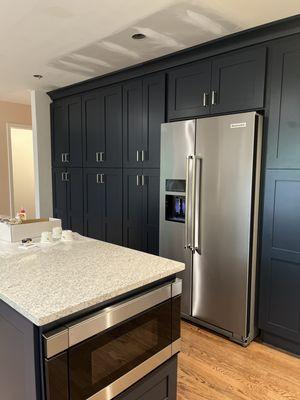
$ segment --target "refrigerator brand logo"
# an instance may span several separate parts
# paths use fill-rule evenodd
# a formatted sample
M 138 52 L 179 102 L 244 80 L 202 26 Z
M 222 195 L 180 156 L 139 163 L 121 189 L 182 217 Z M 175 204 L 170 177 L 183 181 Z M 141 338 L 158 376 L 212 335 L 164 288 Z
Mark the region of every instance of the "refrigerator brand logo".
M 247 126 L 246 122 L 242 122 L 240 123 L 234 123 L 230 124 L 230 128 L 245 128 Z

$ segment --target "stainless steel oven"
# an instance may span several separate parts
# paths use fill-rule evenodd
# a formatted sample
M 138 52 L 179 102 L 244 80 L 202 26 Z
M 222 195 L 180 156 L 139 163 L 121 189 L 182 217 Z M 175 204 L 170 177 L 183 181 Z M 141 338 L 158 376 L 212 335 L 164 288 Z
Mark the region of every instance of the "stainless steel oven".
M 46 395 L 47 400 L 110 400 L 128 388 L 174 355 L 179 351 L 180 337 L 180 307 L 181 281 L 177 279 L 172 283 L 166 284 L 107 308 L 59 329 L 48 333 L 44 335 L 45 369 Z

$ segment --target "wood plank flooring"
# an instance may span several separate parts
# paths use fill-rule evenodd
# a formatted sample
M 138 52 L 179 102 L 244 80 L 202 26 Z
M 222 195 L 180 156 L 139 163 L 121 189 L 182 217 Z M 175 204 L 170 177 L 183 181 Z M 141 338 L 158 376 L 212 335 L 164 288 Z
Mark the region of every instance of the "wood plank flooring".
M 182 321 L 182 351 L 179 356 L 178 389 L 178 400 L 300 400 L 300 359 L 276 350 L 257 342 L 252 342 L 246 349 L 222 337 Z

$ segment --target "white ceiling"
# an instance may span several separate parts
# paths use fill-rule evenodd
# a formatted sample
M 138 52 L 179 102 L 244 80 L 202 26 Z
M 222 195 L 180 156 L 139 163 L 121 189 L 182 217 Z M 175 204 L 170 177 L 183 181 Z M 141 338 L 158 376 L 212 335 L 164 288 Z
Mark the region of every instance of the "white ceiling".
M 300 0 L 186 0 L 146 0 L 25 0 L 1 0 L 0 31 L 1 42 L 0 51 L 0 100 L 25 103 L 30 103 L 29 89 L 54 89 L 129 66 L 200 43 L 235 32 L 300 13 Z M 144 32 L 148 37 L 140 42 L 132 40 L 131 35 L 137 32 Z M 32 74 L 41 74 L 45 77 L 40 80 L 33 79 Z

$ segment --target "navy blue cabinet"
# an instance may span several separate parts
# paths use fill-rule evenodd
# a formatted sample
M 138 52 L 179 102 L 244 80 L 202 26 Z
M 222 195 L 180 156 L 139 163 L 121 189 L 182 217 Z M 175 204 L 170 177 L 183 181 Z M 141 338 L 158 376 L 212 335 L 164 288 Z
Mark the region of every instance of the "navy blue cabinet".
M 300 274 L 300 170 L 268 170 L 266 174 L 265 188 L 262 249 L 260 298 L 260 327 L 264 332 L 263 337 L 271 343 L 276 344 L 300 355 L 300 292 L 299 288 Z
M 268 120 L 268 151 L 267 166 L 270 168 L 300 168 L 300 36 L 277 41 L 270 47 L 270 78 L 271 82 L 270 87 L 270 104 Z
M 122 169 L 118 169 L 104 168 L 100 169 L 92 168 L 85 168 L 84 173 L 84 232 L 86 236 L 120 245 L 122 245 Z
M 246 110 L 257 109 L 264 107 L 264 96 L 266 65 L 266 47 L 262 46 L 233 52 L 204 61 L 191 63 L 174 69 L 169 71 L 168 110 L 168 119 L 170 120 L 194 117 L 229 112 L 234 112 Z
M 88 93 L 83 96 L 82 102 L 83 114 L 82 112 L 83 128 L 83 161 L 85 166 L 92 167 L 106 167 L 111 168 L 118 167 L 122 167 L 122 91 L 121 86 L 113 86 Z
M 131 248 L 156 254 L 158 254 L 159 244 L 159 169 L 125 169 L 123 172 L 123 241 L 124 245 Z
M 63 229 L 70 229 L 83 235 L 83 173 L 82 168 L 53 168 L 53 211 L 54 217 L 62 219 L 62 225 Z
M 82 134 L 81 111 L 81 96 L 74 96 L 69 98 L 60 100 L 51 105 L 52 142 L 52 165 L 56 167 L 82 167 Z
M 123 166 L 127 168 L 137 168 L 141 167 L 152 168 L 159 168 L 160 160 L 160 129 L 161 123 L 165 122 L 165 74 L 160 73 L 151 75 L 142 79 L 138 79 L 130 81 L 124 84 L 123 91 Z

